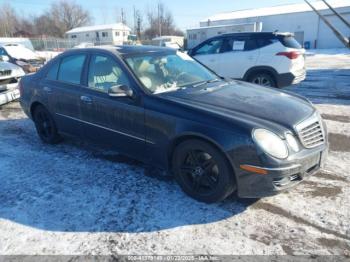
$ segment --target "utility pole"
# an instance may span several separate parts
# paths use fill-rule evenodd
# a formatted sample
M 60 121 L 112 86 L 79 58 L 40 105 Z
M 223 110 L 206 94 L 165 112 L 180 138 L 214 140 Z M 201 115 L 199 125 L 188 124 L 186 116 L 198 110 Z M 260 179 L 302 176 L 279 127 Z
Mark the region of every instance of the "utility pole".
M 329 8 L 340 20 L 350 28 L 350 22 L 349 22 L 337 11 L 325 0 L 322 0 Z
M 350 43 L 349 38 L 346 37 L 342 35 L 342 33 L 335 28 L 318 10 L 307 0 L 304 0 L 312 9 L 320 18 L 333 32 L 340 41 L 348 48 L 350 48 Z
M 134 34 L 136 34 L 137 28 L 137 23 L 136 10 L 134 5 L 133 8 L 133 20 L 134 30 Z
M 124 25 L 125 23 L 125 15 L 124 10 L 125 9 L 121 8 L 121 21 Z
M 158 22 L 159 32 L 159 36 L 162 36 L 162 30 L 161 19 L 161 15 L 160 13 L 161 9 L 160 11 L 161 7 L 159 2 L 158 5 Z

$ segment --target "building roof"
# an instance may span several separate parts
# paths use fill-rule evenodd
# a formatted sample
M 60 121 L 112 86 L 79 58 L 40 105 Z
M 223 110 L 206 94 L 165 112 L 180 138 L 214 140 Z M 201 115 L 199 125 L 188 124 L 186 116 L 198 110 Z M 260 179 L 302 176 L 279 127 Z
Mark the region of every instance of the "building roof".
M 131 29 L 126 25 L 122 23 L 115 23 L 113 24 L 109 24 L 99 25 L 80 27 L 74 28 L 69 31 L 66 32 L 66 34 L 78 33 L 95 31 L 110 30 L 116 30 L 131 31 Z
M 187 29 L 186 31 L 197 30 L 207 29 L 216 28 L 228 27 L 239 26 L 249 25 L 253 25 L 257 22 L 254 22 L 250 23 L 240 23 L 230 24 L 209 26 L 204 26 L 192 28 Z
M 218 21 L 227 20 L 240 19 L 254 17 L 269 16 L 274 15 L 294 13 L 313 11 L 305 2 L 300 4 L 282 5 L 270 7 L 251 9 L 241 10 L 223 13 L 218 14 L 212 16 L 205 20 L 201 21 L 202 23 L 210 21 Z M 333 0 L 328 2 L 333 8 L 350 7 L 350 0 Z M 318 10 L 322 10 L 329 9 L 326 4 L 321 1 L 312 2 L 313 6 Z

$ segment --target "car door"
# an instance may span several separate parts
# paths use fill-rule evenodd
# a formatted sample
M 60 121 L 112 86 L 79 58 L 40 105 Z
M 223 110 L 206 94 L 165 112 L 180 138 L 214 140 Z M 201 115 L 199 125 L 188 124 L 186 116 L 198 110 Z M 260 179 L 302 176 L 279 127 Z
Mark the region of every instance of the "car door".
M 229 78 L 242 79 L 248 70 L 256 65 L 256 62 L 260 54 L 255 38 L 248 36 L 235 36 L 231 37 L 225 38 L 220 52 L 221 58 L 219 64 L 219 70 L 221 76 Z
M 71 55 L 69 55 L 55 61 L 51 66 L 47 73 L 46 78 L 41 81 L 40 85 L 45 97 L 47 97 L 47 103 L 49 111 L 52 113 L 56 121 L 57 126 L 60 132 L 75 136 L 81 136 L 82 131 L 81 124 L 81 117 L 80 100 L 82 89 L 81 83 L 82 75 L 87 56 L 86 54 L 82 53 Z
M 220 54 L 221 46 L 222 48 L 223 39 L 217 38 L 219 39 L 216 39 L 210 40 L 204 43 L 195 50 L 193 52 L 192 56 L 200 62 L 215 72 L 220 75 L 220 64 L 222 59 L 221 58 L 222 54 Z
M 88 68 L 84 91 L 81 97 L 83 122 L 85 122 L 85 139 L 111 147 L 117 150 L 121 153 L 143 160 L 143 158 L 146 142 L 145 134 L 144 117 L 145 111 L 140 99 L 135 88 L 136 84 L 128 75 L 125 69 L 117 58 L 111 55 L 103 53 L 96 53 L 91 55 Z M 108 89 L 113 86 L 126 85 L 132 89 L 136 97 L 112 97 L 108 95 Z

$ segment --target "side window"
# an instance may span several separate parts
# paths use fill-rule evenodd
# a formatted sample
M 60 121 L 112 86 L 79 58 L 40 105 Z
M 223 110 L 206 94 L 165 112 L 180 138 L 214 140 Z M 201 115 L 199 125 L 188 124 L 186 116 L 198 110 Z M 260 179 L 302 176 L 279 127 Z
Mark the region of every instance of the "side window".
M 90 62 L 89 66 L 88 85 L 89 88 L 103 92 L 107 92 L 110 87 L 118 85 L 125 85 L 130 86 L 130 83 L 126 74 L 120 67 L 117 62 L 116 62 L 111 58 L 106 56 L 100 55 L 93 55 Z
M 57 80 L 57 76 L 59 67 L 59 61 L 55 61 L 51 66 L 47 73 L 46 78 L 49 80 Z
M 80 84 L 81 76 L 86 56 L 82 54 L 78 55 L 74 55 L 66 57 L 61 60 L 61 62 L 58 75 L 58 80 L 61 81 L 74 84 Z
M 222 53 L 226 52 L 230 52 L 235 51 L 233 52 L 247 51 L 251 51 L 257 49 L 258 47 L 256 39 L 247 37 L 238 37 L 234 38 L 226 39 L 223 44 L 223 47 L 221 51 Z
M 260 38 L 256 40 L 257 42 L 258 48 L 262 48 L 272 44 L 276 42 L 278 42 L 278 40 L 277 39 L 267 38 Z
M 203 45 L 203 46 L 196 50 L 195 55 L 201 55 L 212 54 L 216 54 L 220 52 L 223 40 L 222 39 L 218 39 L 209 42 Z

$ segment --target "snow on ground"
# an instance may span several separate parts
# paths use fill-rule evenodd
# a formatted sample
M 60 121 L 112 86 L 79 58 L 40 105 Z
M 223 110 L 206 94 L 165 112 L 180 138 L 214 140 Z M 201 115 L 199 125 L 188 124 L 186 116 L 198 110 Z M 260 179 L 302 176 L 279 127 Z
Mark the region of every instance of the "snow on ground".
M 318 70 L 316 71 L 325 70 L 339 70 L 350 69 L 350 65 L 349 61 L 350 57 L 350 49 L 319 49 L 315 50 L 308 50 L 306 54 L 307 56 L 308 70 Z
M 243 200 L 232 196 L 223 203 L 210 205 L 199 203 L 184 195 L 173 179 L 160 178 L 149 168 L 140 163 L 112 152 L 107 152 L 80 142 L 68 140 L 57 146 L 44 145 L 39 141 L 31 121 L 27 119 L 16 102 L 0 109 L 0 254 L 71 254 L 76 255 L 147 254 L 242 254 L 350 254 L 350 248 L 350 145 L 350 102 L 349 89 L 350 70 L 346 69 L 346 62 L 350 65 L 350 57 L 329 56 L 325 62 L 323 57 L 308 57 L 309 73 L 306 82 L 287 90 L 307 96 L 318 107 L 326 121 L 330 132 L 330 153 L 325 170 L 310 178 L 290 191 L 273 197 L 256 200 Z M 326 66 L 331 59 L 330 68 Z

